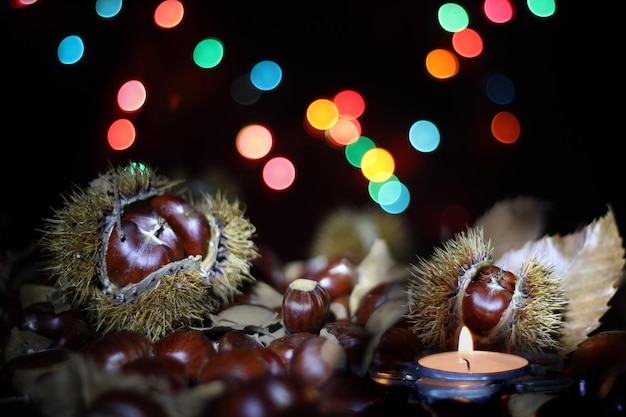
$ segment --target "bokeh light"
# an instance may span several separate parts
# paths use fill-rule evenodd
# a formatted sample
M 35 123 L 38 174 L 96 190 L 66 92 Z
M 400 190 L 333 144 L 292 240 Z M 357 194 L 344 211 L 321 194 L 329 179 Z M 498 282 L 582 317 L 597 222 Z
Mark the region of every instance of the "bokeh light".
M 473 58 L 480 55 L 483 50 L 483 41 L 479 34 L 474 29 L 466 28 L 452 34 L 452 45 L 455 51 L 460 55 L 467 58 Z
M 383 182 L 388 180 L 394 174 L 395 166 L 395 161 L 391 153 L 387 150 L 382 148 L 377 147 L 365 152 L 361 161 L 361 170 L 364 176 L 369 180 L 375 182 Z
M 131 121 L 127 119 L 119 119 L 110 124 L 107 134 L 108 145 L 114 150 L 120 151 L 127 149 L 132 146 L 135 141 L 136 135 L 135 127 Z
M 514 15 L 514 9 L 512 3 L 508 0 L 484 0 L 483 7 L 483 11 L 488 20 L 494 23 L 503 24 L 501 23 L 506 23 L 513 19 Z
M 267 161 L 264 166 L 262 176 L 266 185 L 271 189 L 279 191 L 287 189 L 294 183 L 296 173 L 294 164 L 286 157 L 278 156 L 280 157 L 274 157 Z
M 410 192 L 408 188 L 403 182 L 397 182 L 393 185 L 398 187 L 396 191 L 398 195 L 396 200 L 388 204 L 381 203 L 380 206 L 385 212 L 392 214 L 399 214 L 405 211 L 408 207 L 410 203 Z
M 273 143 L 273 138 L 272 134 L 268 128 L 262 125 L 256 124 L 252 124 L 241 129 L 237 135 L 236 140 L 236 147 L 238 151 L 244 158 L 251 159 L 259 159 L 265 157 L 271 150 Z
M 491 127 L 492 134 L 498 141 L 506 144 L 510 144 L 516 142 L 520 135 L 521 129 L 520 124 L 516 116 L 507 111 L 501 111 L 494 116 L 492 120 Z
M 84 44 L 80 36 L 76 35 L 69 35 L 60 41 L 57 51 L 57 55 L 60 62 L 64 64 L 73 64 L 79 61 L 83 57 L 84 53 Z
M 343 90 L 335 95 L 332 100 L 338 109 L 339 115 L 345 118 L 357 118 L 361 117 L 365 109 L 365 101 L 361 94 L 353 90 Z
M 272 61 L 267 60 L 261 61 L 254 65 L 250 73 L 250 80 L 253 86 L 260 90 L 267 91 L 275 89 L 280 83 L 282 79 L 282 69 L 278 64 Z
M 465 29 L 469 24 L 469 16 L 464 7 L 456 3 L 444 3 L 439 7 L 437 16 L 440 26 L 446 31 L 453 33 Z
M 539 17 L 549 17 L 553 15 L 556 11 L 556 5 L 554 0 L 527 0 L 527 6 L 530 11 L 535 15 Z
M 165 0 L 157 6 L 154 12 L 154 21 L 157 26 L 161 28 L 168 29 L 175 27 L 182 21 L 184 14 L 184 6 L 179 0 Z
M 123 84 L 118 91 L 117 98 L 117 103 L 120 109 L 124 111 L 131 112 L 136 111 L 144 105 L 147 95 L 144 85 L 138 80 L 130 80 Z
M 361 125 L 358 119 L 349 118 L 349 119 L 340 116 L 335 124 L 326 131 L 326 137 L 332 145 L 343 146 L 347 145 L 357 140 L 361 134 Z
M 235 78 L 231 86 L 231 96 L 236 103 L 243 105 L 250 105 L 256 103 L 260 99 L 262 92 L 251 83 L 249 75 L 241 75 Z
M 116 16 L 121 11 L 122 5 L 122 0 L 96 0 L 95 5 L 95 10 L 98 16 L 108 19 Z
M 459 70 L 459 63 L 458 59 L 454 53 L 446 49 L 439 48 L 431 51 L 427 55 L 425 64 L 427 70 L 430 75 L 438 79 L 447 79 L 456 75 Z
M 197 44 L 193 51 L 193 60 L 199 67 L 207 69 L 214 68 L 222 61 L 224 54 L 224 48 L 223 44 L 219 39 L 213 38 L 205 38 Z
M 360 136 L 357 140 L 347 145 L 344 150 L 346 158 L 351 165 L 357 168 L 360 168 L 362 159 L 366 152 L 377 147 L 373 140 L 368 137 L 364 136 Z
M 497 104 L 503 105 L 511 103 L 515 96 L 515 88 L 511 79 L 507 76 L 501 73 L 493 73 L 488 76 L 485 86 L 485 91 L 488 98 L 493 102 Z
M 306 120 L 312 127 L 318 130 L 324 131 L 332 127 L 337 121 L 339 117 L 339 112 L 337 107 L 332 100 L 321 98 L 315 100 L 308 105 L 306 112 Z
M 426 153 L 431 152 L 438 148 L 440 141 L 440 134 L 439 130 L 435 124 L 428 120 L 419 120 L 414 123 L 411 126 L 408 133 L 410 144 L 418 151 Z

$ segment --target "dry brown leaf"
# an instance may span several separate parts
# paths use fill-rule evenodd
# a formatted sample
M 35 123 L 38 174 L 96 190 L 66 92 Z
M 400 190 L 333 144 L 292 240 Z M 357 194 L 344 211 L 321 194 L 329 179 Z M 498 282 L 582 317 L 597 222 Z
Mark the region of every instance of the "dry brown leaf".
M 565 313 L 560 343 L 565 352 L 572 352 L 593 331 L 599 327 L 601 318 L 609 308 L 609 302 L 620 285 L 625 263 L 622 238 L 618 230 L 613 211 L 610 206 L 606 215 L 593 221 L 581 230 L 564 236 L 547 236 L 534 241 L 529 241 L 520 248 L 509 250 L 493 262 L 506 270 L 519 270 L 523 261 L 535 256 L 542 262 L 553 267 L 555 272 L 560 278 L 568 303 Z
M 474 227 L 482 228 L 485 239 L 491 240 L 493 248 L 492 257 L 497 258 L 507 251 L 515 248 L 519 248 L 527 242 L 536 240 L 545 234 L 546 213 L 550 208 L 550 203 L 533 197 L 522 196 L 500 201 L 475 220 Z

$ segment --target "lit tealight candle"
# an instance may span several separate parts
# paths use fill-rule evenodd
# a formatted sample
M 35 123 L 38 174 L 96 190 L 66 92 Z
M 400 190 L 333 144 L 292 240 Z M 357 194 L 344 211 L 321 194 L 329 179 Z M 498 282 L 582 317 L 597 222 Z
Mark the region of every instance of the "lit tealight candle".
M 487 351 L 474 351 L 471 334 L 467 328 L 463 327 L 459 339 L 459 346 L 457 351 L 432 354 L 418 359 L 418 374 L 425 377 L 464 380 L 504 380 L 516 377 L 525 373 L 529 363 L 527 359 L 516 355 L 499 352 Z

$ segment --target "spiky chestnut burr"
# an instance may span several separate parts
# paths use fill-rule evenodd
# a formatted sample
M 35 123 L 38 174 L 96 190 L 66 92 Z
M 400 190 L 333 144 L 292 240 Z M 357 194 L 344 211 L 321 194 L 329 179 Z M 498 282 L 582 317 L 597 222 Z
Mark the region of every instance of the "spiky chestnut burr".
M 560 351 L 559 337 L 564 318 L 563 313 L 567 302 L 558 277 L 550 266 L 540 263 L 534 256 L 525 261 L 517 273 L 506 271 L 492 263 L 491 255 L 492 249 L 490 241 L 485 241 L 482 228 L 470 228 L 444 243 L 442 248 L 436 248 L 430 258 L 420 258 L 416 264 L 411 265 L 411 275 L 408 281 L 408 312 L 406 317 L 413 331 L 420 339 L 425 349 L 442 350 L 453 350 L 457 348 L 459 334 L 462 327 L 467 326 L 472 333 L 474 344 L 478 349 L 525 352 Z
M 132 161 L 128 166 L 113 167 L 101 174 L 85 188 L 77 188 L 44 224 L 40 244 L 47 259 L 45 269 L 56 278 L 56 294 L 71 305 L 84 310 L 91 326 L 104 334 L 124 329 L 140 331 L 155 341 L 181 326 L 199 325 L 223 304 L 233 300 L 244 284 L 254 281 L 250 273 L 251 261 L 259 254 L 252 240 L 256 228 L 244 216 L 237 202 L 228 202 L 221 194 L 204 196 L 196 201 L 183 198 L 185 189 L 180 183 L 159 175 L 150 166 Z

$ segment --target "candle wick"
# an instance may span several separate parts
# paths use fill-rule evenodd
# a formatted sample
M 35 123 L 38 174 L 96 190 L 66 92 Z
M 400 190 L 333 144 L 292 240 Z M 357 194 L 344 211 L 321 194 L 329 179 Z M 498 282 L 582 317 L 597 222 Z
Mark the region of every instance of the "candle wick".
M 466 358 L 461 357 L 460 359 L 466 362 L 468 372 L 469 371 L 471 370 L 470 364 L 470 361 Z

